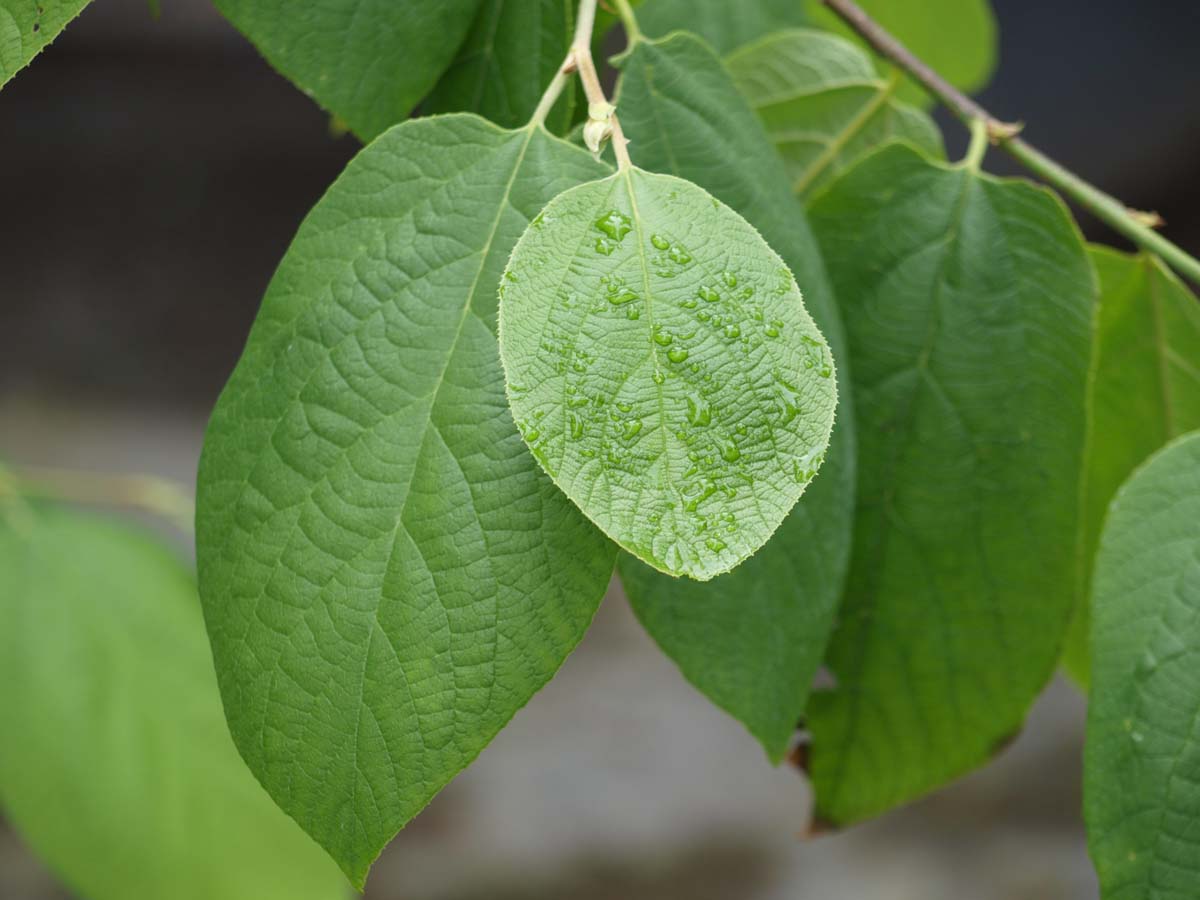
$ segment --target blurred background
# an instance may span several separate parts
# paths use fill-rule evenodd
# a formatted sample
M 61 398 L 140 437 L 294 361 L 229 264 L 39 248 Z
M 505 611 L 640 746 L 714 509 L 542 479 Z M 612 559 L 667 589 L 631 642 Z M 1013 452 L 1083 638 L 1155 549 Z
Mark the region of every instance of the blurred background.
M 106 471 L 143 471 L 191 482 L 206 416 L 237 357 L 267 282 L 302 217 L 358 148 L 353 138 L 332 136 L 326 116 L 267 66 L 204 0 L 163 0 L 160 18 L 151 18 L 145 0 L 99 0 L 0 95 L 0 460 Z M 505 900 L 509 898 L 815 900 L 1090 900 L 1097 896 L 1079 816 L 1083 699 L 1066 683 L 1055 683 L 1034 711 L 1027 731 L 993 766 L 919 804 L 852 831 L 804 840 L 810 798 L 799 774 L 769 768 L 754 740 L 692 690 L 640 630 L 618 592 L 612 591 L 590 633 L 559 676 L 387 850 L 370 881 L 368 898 L 404 900 Z M 1180 0 L 1057 0 L 1053 3 L 995 0 L 1001 40 L 999 73 L 981 99 L 1000 118 L 1024 120 L 1030 141 L 1135 207 L 1162 212 L 1172 237 L 1194 253 L 1200 250 L 1200 6 Z M 69 898 L 0 818 L 0 899 Z M 952 158 L 966 146 L 961 127 L 943 118 Z M 987 163 L 996 172 L 1015 171 L 999 153 Z M 1086 220 L 1090 238 L 1111 238 Z

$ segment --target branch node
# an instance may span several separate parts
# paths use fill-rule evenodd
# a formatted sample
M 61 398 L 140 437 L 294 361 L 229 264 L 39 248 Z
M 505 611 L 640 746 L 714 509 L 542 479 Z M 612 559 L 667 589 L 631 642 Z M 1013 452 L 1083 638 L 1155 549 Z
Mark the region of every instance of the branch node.
M 989 119 L 987 123 L 987 133 L 989 140 L 994 146 L 998 146 L 1016 137 L 1024 131 L 1025 123 L 1020 121 L 1014 122 L 1004 122 L 994 119 Z
M 1126 207 L 1126 211 L 1130 217 L 1140 224 L 1148 228 L 1155 229 L 1162 229 L 1166 224 L 1165 219 L 1156 211 L 1147 211 Z

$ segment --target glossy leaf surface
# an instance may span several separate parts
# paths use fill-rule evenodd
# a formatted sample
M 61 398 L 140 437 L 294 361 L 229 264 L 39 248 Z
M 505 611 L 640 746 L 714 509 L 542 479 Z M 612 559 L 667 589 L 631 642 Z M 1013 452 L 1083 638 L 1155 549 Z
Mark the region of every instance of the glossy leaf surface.
M 324 0 L 310 3 L 291 0 L 214 0 L 216 6 L 258 49 L 270 64 L 328 111 L 340 117 L 359 138 L 367 142 L 392 125 L 406 119 L 454 59 L 474 19 L 481 0 Z
M 915 798 L 981 763 L 1020 728 L 1026 711 L 1053 671 L 1066 628 L 1079 564 L 1078 520 L 1095 288 L 1084 246 L 1065 208 L 1054 196 L 1025 182 L 999 180 L 930 161 L 899 144 L 865 158 L 816 200 L 810 210 L 847 322 L 859 434 L 858 516 L 847 592 L 827 661 L 837 687 L 810 700 L 811 764 L 819 816 L 838 824 L 866 817 Z
M 1084 789 L 1090 853 L 1097 868 L 1104 900 L 1182 900 L 1193 896 L 1200 881 L 1200 840 L 1195 825 L 1200 798 L 1200 433 L 1192 433 L 1151 457 L 1117 493 L 1103 531 L 1094 576 L 1093 671 L 1087 730 Z
M 335 900 L 349 893 L 337 868 L 305 834 L 273 804 L 238 756 L 225 725 L 193 578 L 172 554 L 138 531 L 90 517 L 48 510 L 15 509 L 0 500 L 0 601 L 4 624 L 0 631 L 0 714 L 7 739 L 0 741 L 0 796 L 5 814 L 37 854 L 76 892 L 93 900 L 164 897 L 182 900 Z
M 821 464 L 832 426 L 836 395 L 832 355 L 804 307 L 791 271 L 743 218 L 691 182 L 634 168 L 567 192 L 551 202 L 517 244 L 502 283 L 500 345 L 513 415 L 534 455 L 568 497 L 620 546 L 662 571 L 704 580 L 731 569 L 760 547 L 783 520 Z
M 570 0 L 483 0 L 468 34 L 454 61 L 422 106 L 426 113 L 473 111 L 504 127 L 520 127 L 529 120 L 546 88 L 565 58 L 573 33 L 575 3 Z M 546 120 L 547 128 L 556 133 L 568 130 L 574 108 L 574 91 L 567 90 Z
M 788 176 L 760 125 L 710 48 L 694 36 L 678 34 L 662 41 L 639 41 L 621 61 L 622 74 L 618 84 L 621 117 L 634 161 L 646 168 L 690 179 L 745 215 L 796 274 L 806 305 L 828 342 L 837 365 L 840 407 L 827 458 L 816 478 L 767 544 L 735 570 L 706 583 L 666 576 L 625 554 L 618 561 L 622 579 L 635 612 L 654 639 L 679 666 L 685 677 L 717 704 L 745 724 L 775 762 L 784 756 L 806 704 L 810 685 L 821 660 L 848 564 L 853 500 L 853 424 L 843 328 L 823 264 L 803 209 L 788 189 Z
M 770 35 L 731 54 L 726 63 L 739 88 L 759 116 L 777 149 L 786 162 L 794 190 L 802 196 L 810 195 L 867 152 L 894 139 L 908 141 L 936 158 L 944 155 L 941 136 L 933 120 L 921 110 L 895 98 L 900 82 L 899 75 L 879 76 L 866 52 L 838 36 L 815 30 L 794 29 Z
M 551 677 L 588 625 L 611 575 L 615 551 L 540 471 L 519 437 L 506 405 L 495 335 L 498 278 L 515 242 L 535 214 L 560 191 L 605 172 L 588 154 L 534 128 L 507 132 L 474 116 L 456 115 L 405 122 L 360 153 L 305 221 L 272 281 L 241 361 L 213 414 L 201 463 L 197 519 L 201 593 L 231 730 L 244 757 L 280 805 L 326 848 L 358 885 L 383 845 L 480 751 L 520 707 Z

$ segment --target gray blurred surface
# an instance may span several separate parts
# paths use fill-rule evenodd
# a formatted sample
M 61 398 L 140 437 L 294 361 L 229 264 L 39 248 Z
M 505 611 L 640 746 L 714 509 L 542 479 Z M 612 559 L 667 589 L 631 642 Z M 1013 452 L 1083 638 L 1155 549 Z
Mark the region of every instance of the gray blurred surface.
M 1072 687 L 1056 682 L 1035 709 L 1026 732 L 994 765 L 918 804 L 849 831 L 808 840 L 809 796 L 803 779 L 790 768 L 772 769 L 745 730 L 694 691 L 642 631 L 616 588 L 605 600 L 594 626 L 555 680 L 523 710 L 488 749 L 391 844 L 368 882 L 370 900 L 927 900 L 1093 900 L 1097 894 L 1078 813 L 1084 701 Z M 168 409 L 36 404 L 11 393 L 0 395 L 0 459 L 108 471 L 135 469 L 183 481 L 193 477 L 204 418 Z M 46 900 L 69 896 L 0 824 L 0 900 Z M 181 535 L 165 532 L 168 538 L 183 547 Z
M 271 273 L 301 218 L 357 148 L 354 140 L 331 138 L 326 117 L 268 67 L 202 0 L 164 0 L 161 21 L 147 17 L 144 0 L 99 0 L 0 95 L 0 459 L 108 471 L 146 471 L 190 482 L 206 413 L 234 362 Z M 557 678 L 387 850 L 370 882 L 369 897 L 402 900 L 642 900 L 785 900 L 1091 900 L 1096 894 L 1078 814 L 1083 701 L 1072 688 L 1056 682 L 1035 709 L 1027 731 L 994 765 L 917 805 L 845 833 L 805 841 L 809 796 L 800 775 L 770 768 L 744 730 L 693 691 L 636 625 L 622 597 L 611 594 L 588 636 Z M 985 99 L 1000 116 L 1027 120 L 1029 138 L 1134 205 L 1162 210 L 1182 244 L 1200 248 L 1200 66 L 1193 55 L 1200 8 L 1191 3 L 1060 0 L 1052 4 L 998 1 L 1004 62 Z M 0 823 L 0 900 L 43 900 L 68 896 Z M 946 125 L 953 152 L 962 146 L 957 126 Z M 1007 168 L 1003 156 L 991 154 L 989 166 Z

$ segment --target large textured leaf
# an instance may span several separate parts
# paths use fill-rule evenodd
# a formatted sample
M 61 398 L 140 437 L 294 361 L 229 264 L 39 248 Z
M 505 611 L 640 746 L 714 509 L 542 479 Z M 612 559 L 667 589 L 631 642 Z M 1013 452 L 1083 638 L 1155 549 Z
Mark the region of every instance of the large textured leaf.
M 733 568 L 769 539 L 821 465 L 832 428 L 836 394 L 831 353 L 803 305 L 792 272 L 743 218 L 693 183 L 633 168 L 566 192 L 548 205 L 515 247 L 500 290 L 500 344 L 510 404 L 518 426 L 538 461 L 581 510 L 625 549 L 664 572 L 705 580 Z
M 0 0 L 0 88 L 23 68 L 46 46 L 87 6 L 90 0 Z
M 1085 560 L 1093 559 L 1108 505 L 1118 488 L 1135 468 L 1174 437 L 1200 427 L 1200 302 L 1160 261 L 1148 256 L 1133 256 L 1097 246 L 1090 251 L 1101 285 L 1096 348 L 1096 369 L 1092 391 L 1092 422 L 1085 487 Z M 1088 669 L 1087 634 L 1090 569 L 1088 565 L 1064 660 L 1069 670 L 1080 682 L 1086 682 Z
M 624 58 L 618 87 L 622 121 L 634 160 L 643 167 L 689 178 L 746 216 L 797 275 L 808 309 L 826 337 L 838 366 L 839 410 L 825 465 L 770 541 L 736 570 L 706 583 L 668 577 L 624 554 L 619 561 L 621 576 L 634 610 L 651 635 L 698 689 L 745 724 L 775 762 L 783 756 L 807 701 L 810 684 L 822 658 L 848 562 L 853 504 L 853 424 L 843 328 L 821 258 L 802 208 L 788 190 L 788 176 L 760 126 L 711 49 L 693 36 L 678 34 L 659 42 L 638 42 Z
M 308 217 L 273 280 L 242 359 L 214 412 L 201 462 L 197 519 L 201 593 L 230 726 L 241 753 L 278 803 L 323 844 L 358 885 L 383 844 L 465 765 L 554 672 L 585 631 L 611 574 L 615 551 L 542 474 L 525 448 L 508 412 L 494 333 L 498 276 L 519 234 L 548 200 L 567 187 L 605 172 L 588 154 L 535 129 L 504 131 L 470 114 L 405 122 L 363 150 Z
M 1200 835 L 1195 828 L 1200 801 L 1200 433 L 1194 433 L 1171 444 L 1138 469 L 1113 500 L 1096 559 L 1091 640 L 1093 667 L 1085 757 L 1084 798 L 1090 851 L 1098 872 L 1104 900 L 1192 900 L 1200 883 Z
M 956 87 L 971 91 L 984 87 L 994 71 L 998 44 L 996 22 L 988 0 L 858 0 L 859 5 L 924 61 Z M 804 0 L 812 22 L 859 41 L 858 37 L 820 0 Z M 931 101 L 921 89 L 907 79 L 900 91 L 901 97 L 928 105 Z
M 762 120 L 773 143 L 786 161 L 794 190 L 802 196 L 810 194 L 870 150 L 893 139 L 907 140 L 935 157 L 944 155 L 941 136 L 933 120 L 924 112 L 894 98 L 901 79 L 894 73 L 887 78 L 878 76 L 868 55 L 841 37 L 814 30 L 794 29 L 770 35 L 738 50 L 725 61 L 740 90 Z
M 722 55 L 773 31 L 805 24 L 807 20 L 801 0 L 698 0 L 647 0 L 637 11 L 638 24 L 644 34 L 653 38 L 663 37 L 674 31 L 685 29 L 703 38 Z
M 442 77 L 422 107 L 426 112 L 474 111 L 504 127 L 517 127 L 528 121 L 545 89 L 565 58 L 574 30 L 574 0 L 483 0 L 469 33 L 454 62 Z M 575 92 L 568 90 L 547 118 L 547 127 L 556 132 L 566 131 L 572 119 Z
M 407 117 L 455 57 L 470 27 L 481 0 L 320 0 L 214 0 L 215 5 L 258 49 L 270 64 L 326 109 L 340 117 L 365 142 Z
M 70 887 L 92 900 L 167 897 L 191 900 L 333 900 L 347 893 L 339 871 L 310 839 L 272 803 L 236 754 L 224 722 L 193 580 L 176 558 L 141 533 L 96 519 L 45 510 L 0 507 L 0 715 L 5 739 L 0 740 L 0 806 L 33 848 Z
M 862 818 L 916 797 L 987 759 L 1021 724 L 1027 709 L 1054 669 L 1070 613 L 1078 563 L 1078 521 L 1095 285 L 1084 247 L 1064 206 L 1049 193 L 1024 182 L 997 180 L 928 160 L 907 146 L 895 145 L 866 158 L 816 199 L 810 211 L 846 318 L 859 430 L 858 514 L 846 597 L 827 661 L 838 685 L 811 700 L 812 762 L 819 816 L 838 823 Z

